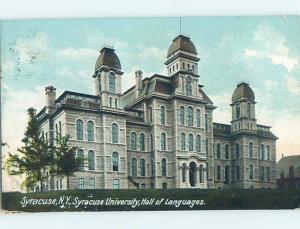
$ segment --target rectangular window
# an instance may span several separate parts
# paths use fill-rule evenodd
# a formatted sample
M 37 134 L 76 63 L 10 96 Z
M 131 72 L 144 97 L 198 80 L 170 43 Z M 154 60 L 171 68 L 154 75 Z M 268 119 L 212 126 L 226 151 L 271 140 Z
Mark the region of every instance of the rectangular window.
M 91 189 L 95 189 L 95 179 L 94 178 L 90 178 L 89 183 L 89 188 Z
M 208 117 L 206 113 L 205 116 L 205 130 L 208 131 Z
M 261 181 L 263 181 L 265 180 L 265 168 L 263 167 L 261 167 L 261 173 L 260 171 Z
M 114 179 L 113 182 L 113 189 L 120 189 L 120 183 L 119 179 Z
M 254 177 L 254 169 L 253 164 L 250 164 L 249 169 L 249 178 L 251 181 Z
M 219 165 L 217 165 L 217 180 L 221 180 L 221 166 Z
M 79 189 L 84 189 L 84 178 L 79 178 Z

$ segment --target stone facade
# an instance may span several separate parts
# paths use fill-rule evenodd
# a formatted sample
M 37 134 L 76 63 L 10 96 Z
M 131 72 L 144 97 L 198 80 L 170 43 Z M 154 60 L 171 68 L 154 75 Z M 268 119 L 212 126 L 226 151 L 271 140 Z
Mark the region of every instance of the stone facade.
M 142 71 L 136 71 L 136 84 L 125 92 L 122 92 L 121 78 L 123 74 L 119 60 L 113 49 L 103 48 L 97 61 L 94 75 L 95 89 L 95 95 L 90 95 L 67 91 L 57 98 L 55 88 L 51 86 L 46 88 L 46 106 L 37 114 L 44 137 L 54 144 L 56 136 L 63 135 L 69 135 L 71 144 L 78 147 L 77 155 L 82 155 L 88 159 L 84 166 L 69 179 L 69 185 L 71 189 L 144 189 L 153 188 L 157 189 L 166 188 L 252 188 L 275 187 L 276 173 L 275 167 L 276 161 L 276 136 L 271 133 L 270 127 L 256 124 L 255 114 L 255 95 L 247 83 L 240 83 L 233 94 L 231 103 L 232 111 L 232 120 L 231 125 L 222 124 L 213 122 L 213 112 L 216 108 L 213 103 L 205 93 L 199 81 L 198 66 L 199 60 L 195 46 L 187 36 L 179 35 L 174 40 L 168 51 L 166 64 L 168 75 L 166 76 L 156 74 L 143 79 Z M 67 188 L 66 178 L 50 177 L 48 189 L 54 190 Z

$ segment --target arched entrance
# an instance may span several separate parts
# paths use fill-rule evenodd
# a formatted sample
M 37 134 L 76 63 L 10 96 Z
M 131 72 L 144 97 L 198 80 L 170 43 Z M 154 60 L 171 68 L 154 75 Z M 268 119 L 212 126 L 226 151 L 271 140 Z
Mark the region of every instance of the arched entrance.
M 195 187 L 196 181 L 196 168 L 197 166 L 195 162 L 191 162 L 189 165 L 189 179 L 191 187 Z

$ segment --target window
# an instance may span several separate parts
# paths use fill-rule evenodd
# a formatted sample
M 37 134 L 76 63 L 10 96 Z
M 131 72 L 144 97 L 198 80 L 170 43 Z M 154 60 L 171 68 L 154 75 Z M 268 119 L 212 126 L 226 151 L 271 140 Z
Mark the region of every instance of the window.
M 95 189 L 95 179 L 94 178 L 90 178 L 89 181 L 89 188 L 91 189 Z
M 191 96 L 192 94 L 192 83 L 191 82 L 187 80 L 186 85 L 186 92 L 188 96 Z
M 140 149 L 141 151 L 145 151 L 145 134 L 144 133 L 140 133 L 140 140 L 139 138 L 140 142 Z
M 225 184 L 229 184 L 229 178 L 230 180 L 229 176 L 230 172 L 230 167 L 231 166 L 227 165 L 225 167 Z
M 113 189 L 120 189 L 120 183 L 119 179 L 114 179 L 113 182 Z
M 200 165 L 199 174 L 199 182 L 202 183 L 203 183 L 203 179 L 204 181 L 203 176 L 203 171 L 204 173 L 203 165 Z
M 201 152 L 201 137 L 202 136 L 198 135 L 196 137 L 196 150 L 197 152 Z
M 264 160 L 265 158 L 265 148 L 263 144 L 261 144 L 261 153 L 260 151 L 261 155 L 261 160 Z
M 131 150 L 137 150 L 137 134 L 134 132 L 132 132 L 131 135 Z
M 82 171 L 84 170 L 84 159 L 83 161 L 84 157 L 84 154 L 82 149 L 78 149 L 77 154 L 77 156 L 80 160 L 79 165 L 79 170 Z
M 79 189 L 84 189 L 84 178 L 79 178 Z
M 56 143 L 58 140 L 58 134 L 59 136 L 58 130 L 58 126 L 59 125 L 55 124 L 55 130 L 56 136 L 55 137 Z
M 186 150 L 186 144 L 185 133 L 181 133 L 181 150 Z
M 151 151 L 152 150 L 154 149 L 154 145 L 153 136 L 151 133 L 150 138 Z
M 266 155 L 266 160 L 270 160 L 270 147 L 268 144 L 266 147 L 266 152 L 267 150 Z
M 219 165 L 217 165 L 217 175 L 216 179 L 219 180 L 221 180 L 221 166 Z
M 151 175 L 154 176 L 155 176 L 155 164 L 153 158 L 151 161 Z
M 219 159 L 221 158 L 221 144 L 219 143 L 217 143 L 217 149 L 216 147 L 217 155 L 216 153 L 217 159 Z
M 240 156 L 240 147 L 239 143 L 237 143 L 235 144 L 236 158 L 238 159 Z
M 162 176 L 167 176 L 167 161 L 164 157 L 162 160 Z
M 94 123 L 92 121 L 88 121 L 87 123 L 87 127 L 88 141 L 94 141 Z
M 289 169 L 289 177 L 293 178 L 294 176 L 294 166 L 290 166 Z
M 146 174 L 146 166 L 145 159 L 141 159 L 140 162 L 140 172 L 141 176 L 145 176 Z
M 109 101 L 109 106 L 112 107 L 112 98 L 110 96 Z
M 266 178 L 269 183 L 270 180 L 270 167 L 267 167 L 266 170 Z
M 117 109 L 118 105 L 118 101 L 116 97 L 115 99 L 115 106 Z
M 249 119 L 251 116 L 251 107 L 250 103 L 247 103 L 247 115 Z
M 254 169 L 253 164 L 250 164 L 249 167 L 249 178 L 251 181 L 254 177 Z
M 194 122 L 193 117 L 193 108 L 192 107 L 188 107 L 188 115 L 187 119 L 188 123 L 188 126 L 193 126 L 193 120 Z
M 115 79 L 116 81 L 114 73 L 109 73 L 109 92 L 111 93 L 115 93 L 116 88 L 116 84 Z
M 239 181 L 240 179 L 240 167 L 238 166 L 236 166 L 236 180 Z
M 265 168 L 263 167 L 261 167 L 261 171 L 260 175 L 261 177 L 261 181 L 264 181 L 265 179 Z
M 166 107 L 162 106 L 160 108 L 160 119 L 161 125 L 165 125 L 165 108 Z
M 79 119 L 76 121 L 76 134 L 77 140 L 83 140 L 83 121 Z
M 208 156 L 209 146 L 208 139 L 205 140 L 206 146 L 206 156 Z
M 209 176 L 209 164 L 210 163 L 206 162 L 206 177 L 208 180 Z
M 88 150 L 88 169 L 90 170 L 94 170 L 95 168 L 95 158 L 94 151 L 90 150 L 89 152 Z
M 167 134 L 163 133 L 161 135 L 161 150 L 166 150 L 166 135 Z
M 113 171 L 119 171 L 119 156 L 118 152 L 113 152 L 112 157 L 112 163 Z
M 162 184 L 162 189 L 167 189 L 167 183 L 165 182 L 163 183 Z
M 141 183 L 140 185 L 140 189 L 146 189 L 146 184 L 145 183 Z
M 236 118 L 239 119 L 240 117 L 240 105 L 238 102 L 236 105 Z
M 137 159 L 136 158 L 132 158 L 132 163 L 131 168 L 132 172 L 132 176 L 137 176 Z
M 189 151 L 193 151 L 193 134 L 189 134 L 189 139 L 188 144 L 189 142 L 188 148 L 189 146 Z
M 253 158 L 253 142 L 250 142 L 248 148 L 249 146 L 249 157 L 252 158 Z
M 205 130 L 208 131 L 208 116 L 209 115 L 205 114 Z
M 182 182 L 186 182 L 186 164 L 183 164 L 182 169 Z
M 149 116 L 150 122 L 153 122 L 153 111 L 151 106 L 149 109 Z
M 200 127 L 201 123 L 201 114 L 199 108 L 196 112 L 196 126 L 199 127 Z
M 59 122 L 59 132 L 60 138 L 62 135 L 62 125 L 60 120 Z
M 227 143 L 225 146 L 225 159 L 229 159 L 230 151 L 229 146 Z
M 185 109 L 182 105 L 182 107 L 180 107 L 180 112 L 179 116 L 180 120 L 180 124 L 183 125 L 185 124 Z
M 119 135 L 118 137 L 119 134 L 118 131 L 119 133 L 118 126 L 116 123 L 113 123 L 112 126 L 112 143 L 118 143 L 119 139 Z

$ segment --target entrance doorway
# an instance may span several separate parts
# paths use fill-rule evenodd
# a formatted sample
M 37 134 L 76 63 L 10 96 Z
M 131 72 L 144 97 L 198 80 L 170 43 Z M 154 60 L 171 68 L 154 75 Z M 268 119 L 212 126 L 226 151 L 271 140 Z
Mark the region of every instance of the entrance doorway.
M 196 183 L 196 168 L 197 166 L 195 162 L 191 162 L 189 165 L 189 179 L 191 187 L 195 187 Z

